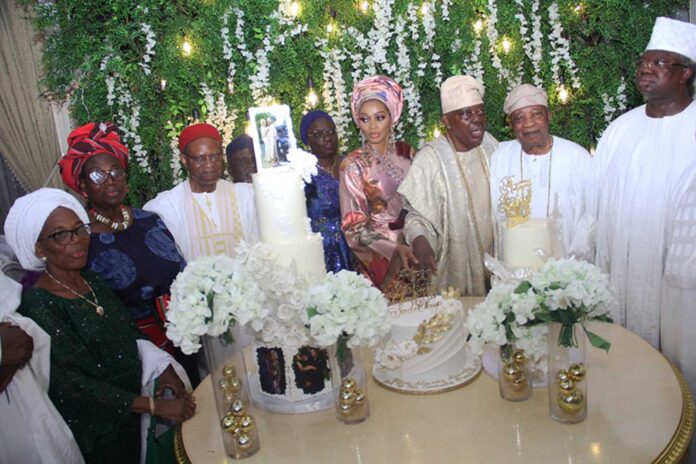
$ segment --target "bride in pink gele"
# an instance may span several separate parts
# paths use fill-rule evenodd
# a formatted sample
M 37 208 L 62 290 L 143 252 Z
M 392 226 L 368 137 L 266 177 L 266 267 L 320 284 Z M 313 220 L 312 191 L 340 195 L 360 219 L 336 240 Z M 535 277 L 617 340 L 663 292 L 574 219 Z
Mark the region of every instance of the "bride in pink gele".
M 358 83 L 354 88 L 351 103 L 352 116 L 361 133 L 363 144 L 348 155 L 340 165 L 340 185 L 339 189 L 343 231 L 349 246 L 359 261 L 358 269 L 387 295 L 400 270 L 418 262 L 409 247 L 404 241 L 403 234 L 405 211 L 397 189 L 409 170 L 414 151 L 408 144 L 402 141 L 394 141 L 393 128 L 398 123 L 403 107 L 403 93 L 398 83 L 386 76 L 371 76 Z

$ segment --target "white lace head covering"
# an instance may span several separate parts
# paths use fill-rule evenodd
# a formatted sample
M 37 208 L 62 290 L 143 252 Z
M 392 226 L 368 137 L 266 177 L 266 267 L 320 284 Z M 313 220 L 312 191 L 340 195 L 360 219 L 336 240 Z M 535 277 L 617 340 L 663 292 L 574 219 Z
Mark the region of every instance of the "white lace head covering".
M 57 207 L 64 207 L 75 212 L 84 224 L 89 223 L 89 218 L 84 208 L 76 198 L 67 192 L 53 188 L 42 188 L 16 199 L 7 216 L 4 227 L 6 238 L 23 268 L 30 270 L 42 270 L 46 267 L 35 254 L 35 246 L 47 218 Z
M 677 53 L 688 58 L 693 62 L 696 62 L 696 24 L 692 24 L 665 17 L 658 17 L 655 22 L 650 40 L 645 51 L 654 50 L 662 50 Z

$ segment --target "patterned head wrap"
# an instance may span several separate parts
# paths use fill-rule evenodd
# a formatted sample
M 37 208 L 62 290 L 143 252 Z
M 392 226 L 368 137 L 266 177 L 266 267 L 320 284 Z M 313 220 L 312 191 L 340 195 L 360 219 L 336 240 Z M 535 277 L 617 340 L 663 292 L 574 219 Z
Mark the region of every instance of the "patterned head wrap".
M 68 139 L 68 151 L 59 162 L 61 176 L 65 184 L 74 191 L 79 192 L 79 179 L 85 163 L 92 157 L 102 153 L 112 156 L 117 159 L 122 168 L 126 169 L 128 161 L 128 150 L 121 140 L 117 132 L 118 128 L 112 122 L 98 122 L 86 124 L 70 132 Z
M 377 100 L 383 103 L 387 107 L 392 119 L 392 126 L 395 126 L 400 118 L 403 107 L 403 94 L 401 86 L 394 80 L 385 76 L 377 75 L 366 78 L 354 86 L 351 102 L 351 109 L 353 118 L 356 124 L 358 123 L 359 111 L 363 103 L 369 100 Z
M 327 113 L 321 110 L 313 110 L 304 115 L 301 121 L 300 132 L 301 138 L 305 146 L 308 146 L 308 134 L 309 128 L 312 124 L 312 123 L 318 119 L 326 119 L 330 121 L 335 124 L 331 116 Z
M 42 188 L 16 199 L 5 220 L 4 228 L 7 242 L 14 252 L 23 268 L 29 270 L 43 270 L 46 265 L 35 255 L 35 246 L 46 221 L 49 215 L 58 207 L 62 207 L 73 210 L 83 223 L 89 223 L 89 219 L 84 208 L 74 196 L 67 192 L 53 188 Z

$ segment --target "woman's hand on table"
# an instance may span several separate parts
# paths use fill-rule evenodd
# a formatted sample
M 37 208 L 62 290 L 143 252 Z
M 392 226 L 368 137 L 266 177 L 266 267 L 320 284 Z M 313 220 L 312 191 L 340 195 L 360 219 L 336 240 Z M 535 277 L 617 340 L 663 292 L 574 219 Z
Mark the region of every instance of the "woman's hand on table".
M 155 395 L 161 395 L 166 388 L 170 388 L 173 392 L 175 397 L 178 399 L 185 398 L 192 399 L 192 396 L 187 392 L 184 384 L 170 364 L 158 378 L 159 382 L 159 388 Z
M 191 398 L 175 398 L 173 399 L 156 399 L 155 402 L 154 415 L 165 419 L 169 419 L 181 423 L 191 418 L 195 414 L 196 404 Z

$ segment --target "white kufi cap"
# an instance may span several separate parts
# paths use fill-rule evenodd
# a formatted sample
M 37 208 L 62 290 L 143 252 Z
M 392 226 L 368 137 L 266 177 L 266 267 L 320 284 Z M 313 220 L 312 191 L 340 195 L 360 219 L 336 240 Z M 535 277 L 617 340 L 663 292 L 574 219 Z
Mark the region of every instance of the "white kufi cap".
M 654 50 L 660 50 L 673 52 L 684 56 L 688 58 L 692 61 L 696 62 L 696 24 L 693 24 L 664 17 L 658 17 L 655 22 L 650 40 L 645 51 Z

